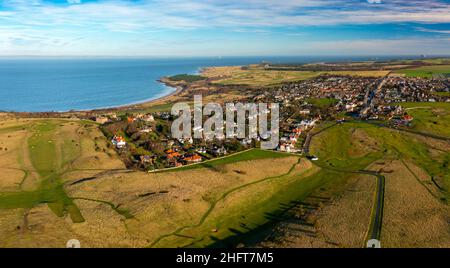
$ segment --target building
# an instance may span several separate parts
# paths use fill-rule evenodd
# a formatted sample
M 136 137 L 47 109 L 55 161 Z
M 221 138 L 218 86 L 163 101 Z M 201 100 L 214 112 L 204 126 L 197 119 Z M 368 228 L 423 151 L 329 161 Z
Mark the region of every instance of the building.
M 145 115 L 140 119 L 143 120 L 145 122 L 151 122 L 155 121 L 154 118 L 155 117 L 151 114 L 147 114 Z
M 196 154 L 194 154 L 194 155 L 186 157 L 183 158 L 183 160 L 189 163 L 195 163 L 200 162 L 202 161 L 202 157 Z
M 117 149 L 120 149 L 126 147 L 127 144 L 125 140 L 122 136 L 118 135 L 115 135 L 112 139 L 111 141 L 114 146 L 116 146 Z
M 109 118 L 105 116 L 99 116 L 95 117 L 95 122 L 100 124 L 104 124 L 110 122 Z
M 143 164 L 153 164 L 153 162 L 154 158 L 152 156 L 148 155 L 141 155 L 140 158 L 140 162 Z

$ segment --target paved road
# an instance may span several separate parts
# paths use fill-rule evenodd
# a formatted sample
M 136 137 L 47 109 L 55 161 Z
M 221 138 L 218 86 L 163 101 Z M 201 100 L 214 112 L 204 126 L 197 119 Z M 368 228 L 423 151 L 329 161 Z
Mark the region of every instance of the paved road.
M 375 96 L 382 88 L 386 81 L 387 76 L 385 76 L 379 81 L 376 87 L 372 90 L 368 90 L 365 96 L 364 102 L 365 104 L 363 109 L 361 109 L 360 113 L 360 117 L 365 115 L 369 110 L 373 108 L 373 104 L 372 101 Z
M 377 191 L 375 199 L 374 208 L 372 211 L 371 225 L 370 226 L 368 236 L 366 240 L 375 239 L 379 240 L 380 242 L 382 223 L 384 203 L 385 183 L 385 177 L 379 174 L 377 174 Z
M 379 173 L 374 171 L 366 170 L 357 170 L 359 171 L 335 168 L 320 164 L 321 163 L 314 163 L 318 166 L 322 168 L 338 172 L 350 173 L 370 175 L 377 177 L 377 187 L 374 201 L 372 211 L 368 234 L 367 235 L 366 242 L 371 239 L 375 239 L 380 240 L 381 235 L 383 212 L 384 204 L 385 182 L 385 177 Z M 339 123 L 335 123 L 317 132 L 313 133 L 309 132 L 305 141 L 303 148 L 304 154 L 309 154 L 309 149 L 312 138 L 322 132 L 328 129 L 337 125 Z

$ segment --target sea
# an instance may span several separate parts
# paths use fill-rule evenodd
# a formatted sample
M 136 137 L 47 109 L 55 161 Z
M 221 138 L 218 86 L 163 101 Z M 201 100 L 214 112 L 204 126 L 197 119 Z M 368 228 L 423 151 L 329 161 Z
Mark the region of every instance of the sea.
M 285 57 L 227 57 L 141 58 L 71 57 L 0 57 L 0 111 L 35 112 L 40 112 L 99 109 L 139 103 L 159 98 L 174 92 L 174 88 L 168 87 L 158 81 L 161 77 L 179 74 L 197 74 L 203 67 L 243 65 L 266 62 L 277 63 L 306 63 L 319 62 L 373 60 L 373 57 Z

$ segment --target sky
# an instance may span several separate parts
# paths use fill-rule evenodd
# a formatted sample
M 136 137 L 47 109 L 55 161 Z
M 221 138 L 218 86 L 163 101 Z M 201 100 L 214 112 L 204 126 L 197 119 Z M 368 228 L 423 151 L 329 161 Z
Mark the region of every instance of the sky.
M 450 55 L 450 0 L 264 0 L 192 0 L 0 0 L 0 56 L 156 56 L 270 56 L 371 55 Z

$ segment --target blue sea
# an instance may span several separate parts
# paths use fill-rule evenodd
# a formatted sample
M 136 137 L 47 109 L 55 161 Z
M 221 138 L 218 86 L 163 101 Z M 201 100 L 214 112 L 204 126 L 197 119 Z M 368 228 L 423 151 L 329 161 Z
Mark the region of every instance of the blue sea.
M 10 58 L 6 57 L 0 59 L 0 111 L 27 111 L 31 112 L 81 110 L 96 109 L 137 103 L 158 98 L 173 92 L 173 88 L 167 87 L 157 81 L 160 77 L 178 74 L 196 74 L 202 67 L 242 65 L 266 61 L 274 63 L 304 63 L 326 61 L 361 60 L 371 59 L 370 57 L 344 58 L 335 57 L 331 58 L 317 57 L 231 57 L 191 58 L 55 58 L 36 57 L 32 58 Z

